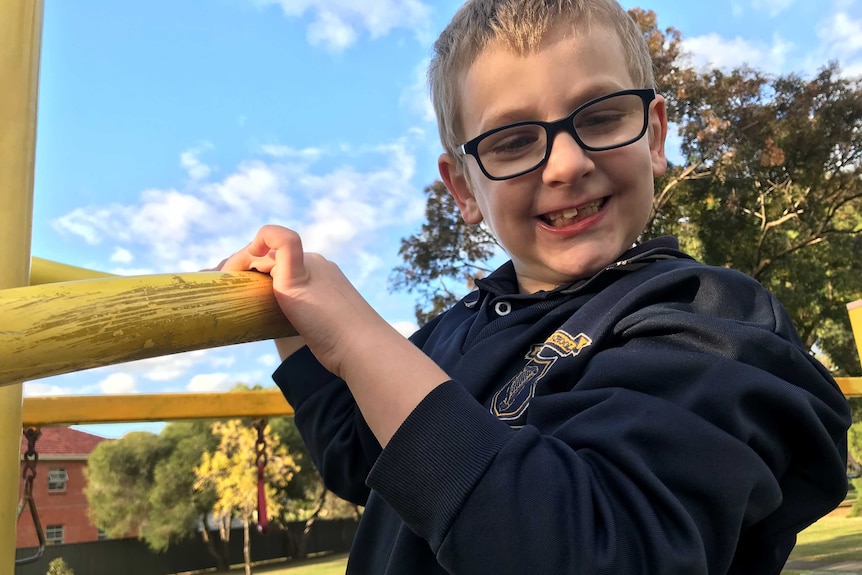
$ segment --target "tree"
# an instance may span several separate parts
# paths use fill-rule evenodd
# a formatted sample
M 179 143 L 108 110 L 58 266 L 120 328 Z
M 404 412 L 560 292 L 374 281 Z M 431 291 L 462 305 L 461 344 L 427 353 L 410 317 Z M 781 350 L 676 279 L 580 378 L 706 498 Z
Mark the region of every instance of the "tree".
M 666 96 L 669 122 L 679 131 L 681 157 L 657 183 L 653 214 L 641 239 L 667 234 L 677 235 L 684 249 L 708 264 L 732 267 L 753 276 L 781 299 L 808 349 L 818 352 L 838 376 L 860 369 L 844 304 L 858 297 L 862 272 L 862 95 L 860 81 L 844 77 L 836 64 L 827 64 L 812 79 L 796 74 L 773 76 L 751 68 L 698 71 L 685 64 L 681 33 L 673 28 L 659 30 L 655 13 L 634 8 L 630 13 L 643 32 L 655 61 L 659 92 Z M 426 222 L 419 233 L 403 240 L 400 253 L 405 263 L 394 270 L 391 288 L 418 292 L 417 319 L 420 324 L 455 301 L 460 294 L 449 288 L 453 280 L 474 279 L 493 254 L 493 241 L 486 229 L 465 227 L 440 181 L 427 188 Z
M 58 557 L 49 562 L 49 568 L 46 575 L 74 575 L 74 572 L 72 568 L 68 566 L 68 565 L 62 557 Z
M 246 575 L 251 575 L 251 566 L 249 526 L 256 519 L 258 499 L 257 492 L 258 488 L 256 443 L 258 438 L 256 431 L 249 425 L 239 420 L 213 423 L 212 432 L 219 441 L 218 447 L 212 451 L 204 452 L 201 462 L 194 470 L 195 488 L 202 490 L 214 489 L 218 497 L 212 507 L 213 515 L 220 526 L 223 542 L 228 540 L 232 521 L 235 517 L 242 521 L 244 537 L 244 559 Z M 275 496 L 275 486 L 287 484 L 297 470 L 295 462 L 267 425 L 264 431 L 264 438 L 269 447 L 264 468 L 265 480 L 264 488 L 268 513 L 276 515 L 280 512 L 279 503 Z
M 862 464 L 862 422 L 857 422 L 852 425 L 848 432 L 848 450 L 849 454 L 857 464 Z M 852 484 L 856 491 L 857 495 L 849 514 L 850 517 L 857 517 L 862 516 L 862 497 L 859 496 L 862 491 L 862 477 L 853 477 Z M 857 474 L 862 470 L 858 469 L 853 469 Z
M 289 530 L 285 531 L 289 546 L 291 556 L 298 559 L 305 558 L 308 537 L 313 526 L 319 519 L 353 518 L 358 521 L 362 511 L 360 507 L 338 497 L 324 486 L 322 479 L 314 465 L 292 417 L 271 419 L 270 423 L 274 432 L 292 456 L 299 469 L 288 484 L 282 487 L 276 487 L 276 496 L 281 502 L 280 522 L 284 524 L 290 521 L 304 521 L 303 530 L 297 534 Z
M 215 500 L 215 491 L 198 491 L 194 490 L 192 469 L 198 464 L 204 451 L 215 446 L 208 422 L 175 422 L 167 425 L 159 435 L 143 432 L 133 432 L 116 441 L 101 443 L 91 454 L 86 471 L 88 481 L 85 493 L 91 520 L 111 537 L 139 536 L 154 551 L 164 550 L 171 544 L 194 535 L 200 525 L 204 525 L 200 532 L 220 572 L 229 569 L 229 557 L 225 541 L 220 545 L 209 536 L 203 519 Z
M 151 549 L 160 551 L 175 543 L 199 533 L 215 562 L 217 571 L 228 571 L 230 564 L 230 553 L 226 541 L 209 532 L 205 517 L 218 497 L 213 489 L 203 490 L 195 489 L 192 470 L 201 460 L 203 453 L 216 447 L 217 443 L 211 432 L 212 423 L 207 421 L 171 422 L 160 432 L 160 439 L 169 446 L 169 454 L 157 464 L 154 474 L 154 483 L 150 493 L 150 502 L 152 506 L 150 525 L 145 534 L 145 539 Z
M 392 289 L 419 292 L 420 299 L 415 308 L 418 324 L 422 325 L 436 315 L 456 302 L 465 288 L 451 288 L 451 280 L 457 280 L 461 285 L 471 290 L 474 281 L 491 271 L 486 262 L 499 250 L 499 244 L 485 226 L 469 226 L 462 219 L 456 203 L 442 182 L 437 180 L 424 190 L 427 197 L 425 213 L 426 221 L 418 233 L 402 240 L 399 252 L 406 264 L 396 267 L 390 281 Z
M 158 436 L 147 432 L 133 432 L 116 441 L 103 442 L 91 453 L 85 473 L 87 477 L 85 492 L 88 502 L 89 514 L 95 525 L 102 529 L 111 537 L 117 538 L 145 532 L 152 508 L 148 497 L 153 486 L 156 463 L 168 454 L 167 446 L 159 441 Z

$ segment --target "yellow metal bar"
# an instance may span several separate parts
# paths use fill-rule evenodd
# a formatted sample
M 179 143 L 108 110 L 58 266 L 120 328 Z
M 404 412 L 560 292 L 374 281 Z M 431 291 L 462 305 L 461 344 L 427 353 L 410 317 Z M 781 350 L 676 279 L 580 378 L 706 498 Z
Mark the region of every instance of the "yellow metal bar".
M 60 263 L 40 258 L 34 257 L 31 260 L 29 285 L 36 285 L 100 278 L 115 277 L 111 274 L 106 273 Z
M 49 284 L 0 291 L 0 307 L 3 311 L 3 322 L 0 331 L 0 383 L 45 377 L 90 368 L 188 351 L 292 335 L 296 333 L 284 317 L 274 298 L 270 276 L 254 272 L 201 272 L 195 273 L 112 278 Z
M 0 289 L 28 285 L 32 225 L 39 58 L 42 26 L 42 0 L 0 0 L 0 271 Z M 0 405 L 0 573 L 11 573 L 14 569 L 19 479 L 19 454 L 22 414 L 22 379 L 0 376 Z
M 30 397 L 24 398 L 23 421 L 25 426 L 152 422 L 199 419 L 220 419 L 242 417 L 260 417 L 291 416 L 294 412 L 278 389 L 220 393 L 132 395 L 70 396 Z M 847 396 L 862 396 L 862 377 L 850 378 L 838 378 L 837 382 Z
M 28 397 L 24 399 L 23 424 L 33 426 L 108 423 L 153 422 L 198 419 L 217 419 L 243 417 L 268 417 L 293 415 L 293 410 L 278 389 L 221 393 L 87 396 Z
M 862 396 L 862 377 L 847 377 L 843 378 L 836 378 L 836 381 L 845 395 L 849 397 L 858 396 Z
M 862 300 L 857 300 L 847 305 L 848 313 L 850 317 L 851 325 L 861 365 L 862 363 Z

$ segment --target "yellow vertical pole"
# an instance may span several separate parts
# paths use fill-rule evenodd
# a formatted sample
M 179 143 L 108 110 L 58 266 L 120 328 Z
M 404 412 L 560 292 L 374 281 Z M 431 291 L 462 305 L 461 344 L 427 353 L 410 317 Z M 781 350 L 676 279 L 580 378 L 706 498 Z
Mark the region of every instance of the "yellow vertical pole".
M 32 226 L 38 76 L 43 8 L 42 0 L 0 0 L 0 112 L 0 289 L 28 285 Z M 19 451 L 22 416 L 22 383 L 0 387 L 0 573 L 10 573 L 14 570 L 17 504 L 19 481 Z
M 861 365 L 862 363 L 862 300 L 857 300 L 846 305 L 851 322 L 851 328 L 853 332 L 856 345 Z

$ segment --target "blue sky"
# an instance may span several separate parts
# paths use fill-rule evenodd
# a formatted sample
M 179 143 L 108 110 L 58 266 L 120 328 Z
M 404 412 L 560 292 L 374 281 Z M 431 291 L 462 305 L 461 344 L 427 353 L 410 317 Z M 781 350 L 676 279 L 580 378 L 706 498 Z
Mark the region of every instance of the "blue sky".
M 423 223 L 423 188 L 434 181 L 440 148 L 423 75 L 432 42 L 460 4 L 460 0 L 217 0 L 206 2 L 152 0 L 142 5 L 104 0 L 46 1 L 44 14 L 32 254 L 57 261 L 127 275 L 207 269 L 244 245 L 263 223 L 279 223 L 301 231 L 308 251 L 318 251 L 335 261 L 382 315 L 406 334 L 414 329 L 413 296 L 390 293 L 386 279 L 398 261 L 399 239 L 412 233 Z M 848 75 L 862 75 L 862 0 L 731 0 L 713 3 L 683 3 L 678 0 L 624 1 L 622 5 L 655 10 L 661 27 L 674 26 L 683 33 L 692 63 L 728 67 L 744 63 L 775 73 L 811 74 L 830 60 L 837 60 Z M 278 358 L 270 341 L 176 355 L 42 379 L 25 384 L 25 396 L 225 391 L 238 382 L 268 384 Z M 83 426 L 84 430 L 115 438 L 130 429 L 158 429 L 158 425 Z

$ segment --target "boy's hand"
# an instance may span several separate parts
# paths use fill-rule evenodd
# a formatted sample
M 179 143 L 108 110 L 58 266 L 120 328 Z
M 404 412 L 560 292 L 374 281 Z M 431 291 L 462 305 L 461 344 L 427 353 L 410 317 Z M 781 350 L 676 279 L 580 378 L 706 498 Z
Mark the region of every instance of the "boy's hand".
M 252 256 L 248 251 L 248 246 L 242 250 L 221 261 L 216 267 L 201 271 L 257 271 L 268 274 L 274 266 L 274 251 L 269 252 L 265 257 Z M 303 336 L 282 337 L 274 340 L 277 351 L 282 361 L 306 345 Z
M 273 290 L 278 304 L 289 321 L 302 337 L 321 365 L 347 383 L 367 422 L 382 446 L 386 445 L 394 432 L 415 407 L 433 388 L 449 379 L 446 373 L 377 314 L 347 279 L 336 265 L 318 254 L 304 253 L 300 237 L 296 232 L 280 226 L 270 225 L 263 227 L 246 247 L 222 262 L 217 269 L 225 271 L 254 270 L 269 274 L 273 280 Z M 384 355 L 388 361 L 379 361 Z
M 304 253 L 300 236 L 292 230 L 277 225 L 267 225 L 260 229 L 253 240 L 244 248 L 222 262 L 217 269 L 225 271 L 253 270 L 269 274 L 272 278 L 275 297 L 286 317 L 303 338 L 320 363 L 333 373 L 345 379 L 344 357 L 351 354 L 352 343 L 366 336 L 371 337 L 374 329 L 389 329 L 388 325 L 370 306 L 349 282 L 336 265 L 318 254 Z

